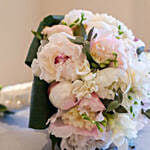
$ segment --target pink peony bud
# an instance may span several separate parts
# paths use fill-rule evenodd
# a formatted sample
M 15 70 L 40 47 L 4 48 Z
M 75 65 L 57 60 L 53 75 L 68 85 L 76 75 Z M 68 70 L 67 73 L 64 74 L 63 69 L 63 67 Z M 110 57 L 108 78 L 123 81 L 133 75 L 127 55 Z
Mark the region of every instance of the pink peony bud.
M 51 102 L 55 107 L 60 109 L 65 110 L 69 109 L 74 106 L 79 102 L 77 100 L 76 102 L 76 98 L 72 93 L 72 83 L 68 81 L 63 81 L 54 85 L 50 86 L 49 91 L 49 98 Z

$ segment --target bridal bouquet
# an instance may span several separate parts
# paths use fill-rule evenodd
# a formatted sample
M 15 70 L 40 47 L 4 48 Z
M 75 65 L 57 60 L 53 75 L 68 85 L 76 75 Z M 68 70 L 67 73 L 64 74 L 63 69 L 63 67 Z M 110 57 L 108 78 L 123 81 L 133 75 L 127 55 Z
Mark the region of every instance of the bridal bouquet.
M 30 116 L 30 127 L 38 129 L 48 128 L 52 142 L 53 150 L 56 144 L 63 150 L 84 150 L 107 149 L 112 143 L 117 146 L 119 150 L 128 150 L 128 139 L 136 138 L 138 131 L 142 129 L 150 117 L 150 109 L 148 109 L 150 102 L 150 59 L 144 43 L 133 35 L 132 31 L 127 28 L 123 23 L 106 14 L 93 14 L 92 12 L 83 10 L 73 10 L 64 16 L 49 16 L 42 21 L 37 32 L 32 31 L 35 37 L 32 43 L 25 63 L 32 67 L 34 78 L 32 93 L 31 111 Z

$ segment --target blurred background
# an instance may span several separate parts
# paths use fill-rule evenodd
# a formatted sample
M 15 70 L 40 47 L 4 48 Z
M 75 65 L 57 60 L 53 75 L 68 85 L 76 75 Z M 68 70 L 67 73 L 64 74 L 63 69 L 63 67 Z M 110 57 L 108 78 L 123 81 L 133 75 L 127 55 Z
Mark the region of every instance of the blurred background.
M 110 14 L 123 22 L 128 25 L 128 27 L 132 29 L 136 37 L 140 38 L 146 43 L 148 48 L 150 45 L 150 28 L 149 30 L 150 24 L 150 0 L 0 0 L 0 85 L 7 85 L 11 84 L 20 83 L 32 80 L 32 75 L 31 71 L 24 63 L 25 57 L 27 53 L 28 49 L 33 37 L 30 30 L 36 30 L 39 23 L 44 17 L 51 14 L 56 15 L 62 15 L 66 13 L 70 10 L 75 8 L 86 9 L 93 11 L 93 12 L 106 13 Z

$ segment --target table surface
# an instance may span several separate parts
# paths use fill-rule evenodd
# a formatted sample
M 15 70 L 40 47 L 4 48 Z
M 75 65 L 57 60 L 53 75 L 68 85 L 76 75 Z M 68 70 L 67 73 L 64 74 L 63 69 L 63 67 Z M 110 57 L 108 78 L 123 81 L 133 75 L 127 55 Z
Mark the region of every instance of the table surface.
M 11 115 L 4 118 L 0 118 L 0 149 L 5 150 L 46 150 L 50 150 L 50 144 L 48 141 L 48 135 L 46 130 L 41 130 L 43 131 L 30 129 L 28 127 L 28 120 L 29 112 L 29 108 L 26 108 L 26 109 L 16 112 L 15 115 Z M 135 142 L 136 144 L 136 150 L 149 150 L 150 142 L 150 125 L 147 125 L 143 130 L 139 132 L 139 135 Z

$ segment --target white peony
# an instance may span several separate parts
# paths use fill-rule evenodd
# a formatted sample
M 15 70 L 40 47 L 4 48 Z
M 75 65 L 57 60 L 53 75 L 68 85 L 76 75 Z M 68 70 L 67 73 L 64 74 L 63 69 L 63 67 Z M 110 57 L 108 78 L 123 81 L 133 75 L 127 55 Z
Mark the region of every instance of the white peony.
M 78 75 L 76 74 L 76 70 L 78 66 L 82 63 L 82 60 L 84 57 L 80 46 L 72 43 L 73 42 L 70 42 L 68 38 L 74 38 L 66 33 L 62 32 L 60 33 L 56 33 L 50 36 L 49 38 L 49 42 L 44 46 L 43 46 L 42 50 L 37 53 L 37 60 L 34 60 L 32 65 L 32 69 L 34 74 L 39 76 L 41 78 L 39 79 L 44 79 L 45 81 L 49 83 L 54 80 L 59 81 L 63 79 L 70 80 L 72 81 L 78 78 Z
M 96 29 L 102 30 L 106 32 L 110 32 L 113 33 L 114 36 L 117 36 L 118 34 L 118 26 L 121 25 L 121 30 L 125 33 L 122 35 L 122 39 L 126 39 L 127 38 L 131 40 L 134 40 L 134 37 L 132 31 L 127 28 L 124 24 L 115 18 L 109 15 L 105 14 L 95 14 L 93 17 L 92 16 L 88 22 L 88 26 L 87 31 L 88 31 L 93 27 L 98 28 Z
M 145 98 L 140 96 L 146 96 L 147 97 L 150 90 L 150 76 L 149 72 L 150 68 L 150 61 L 147 56 L 147 55 L 143 53 L 141 57 L 140 56 L 141 61 L 139 61 L 135 59 L 130 63 L 129 68 L 129 72 L 132 79 L 132 86 L 135 90 L 136 94 L 137 95 L 141 97 L 139 98 Z
M 128 75 L 124 70 L 117 68 L 107 68 L 97 72 L 96 82 L 99 88 L 98 92 L 96 93 L 102 98 L 113 99 L 114 95 L 114 91 L 113 93 L 112 89 L 115 88 L 115 89 L 121 87 L 122 91 L 124 92 L 128 91 L 128 90 L 130 87 L 130 81 Z M 112 86 L 112 88 L 108 88 L 111 86 Z M 114 84 L 114 87 L 113 86 Z
M 110 127 L 112 131 L 112 140 L 115 145 L 119 147 L 126 143 L 126 137 L 130 139 L 132 138 L 136 138 L 137 134 L 137 125 L 135 121 L 131 120 L 128 114 L 116 114 L 114 119 L 111 119 L 110 123 Z

